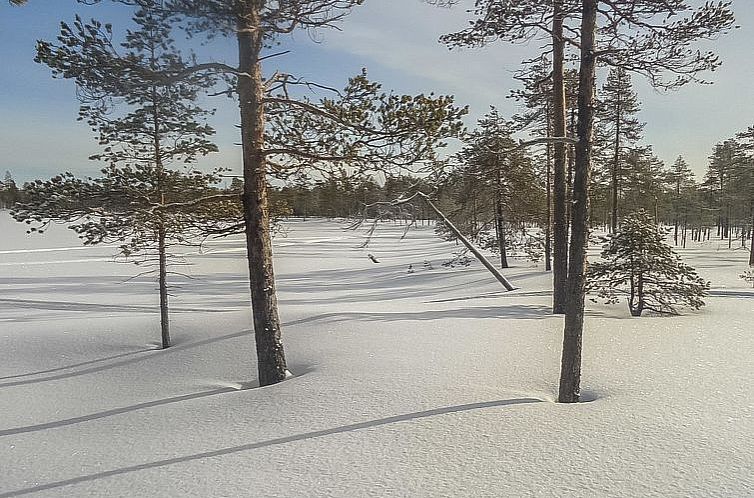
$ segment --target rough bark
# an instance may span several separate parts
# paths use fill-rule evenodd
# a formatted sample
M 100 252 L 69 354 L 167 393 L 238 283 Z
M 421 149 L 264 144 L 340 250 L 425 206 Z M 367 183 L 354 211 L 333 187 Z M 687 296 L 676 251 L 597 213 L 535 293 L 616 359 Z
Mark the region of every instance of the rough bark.
M 552 271 L 551 260 L 552 256 L 551 249 L 551 236 L 552 214 L 552 182 L 551 178 L 552 174 L 551 169 L 551 145 L 547 144 L 546 183 L 546 209 L 545 232 L 545 271 Z M 548 134 L 549 132 L 549 118 L 548 116 Z
M 569 269 L 563 347 L 558 401 L 564 403 L 579 402 L 582 341 L 584 318 L 586 253 L 589 227 L 589 207 L 588 188 L 591 166 L 593 126 L 594 122 L 594 91 L 596 68 L 595 41 L 598 0 L 582 0 L 581 51 L 579 78 L 577 142 L 575 152 L 572 217 L 568 267 Z
M 566 204 L 566 144 L 557 141 L 554 145 L 553 185 L 553 313 L 560 314 L 565 313 L 567 297 L 566 290 L 568 270 L 568 226 Z M 566 136 L 566 123 L 564 71 L 564 49 L 565 41 L 563 35 L 563 0 L 556 0 L 553 5 L 554 12 L 552 36 L 553 48 L 553 136 L 562 137 Z
M 278 311 L 273 266 L 267 186 L 267 166 L 264 154 L 264 135 L 265 117 L 263 103 L 263 78 L 259 60 L 263 42 L 260 18 L 263 0 L 251 0 L 247 5 L 245 15 L 239 17 L 238 41 L 239 51 L 239 69 L 242 76 L 238 78 L 238 90 L 241 119 L 244 188 L 243 199 L 253 321 L 258 361 L 259 382 L 261 386 L 273 384 L 284 380 L 287 372 Z

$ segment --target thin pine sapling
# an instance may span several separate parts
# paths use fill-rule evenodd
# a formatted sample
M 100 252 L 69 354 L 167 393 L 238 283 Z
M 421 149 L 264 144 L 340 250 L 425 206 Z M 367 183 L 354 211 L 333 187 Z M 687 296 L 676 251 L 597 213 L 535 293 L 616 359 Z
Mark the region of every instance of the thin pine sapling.
M 51 68 L 54 76 L 74 79 L 80 101 L 79 119 L 87 122 L 97 135 L 103 151 L 90 157 L 108 164 L 99 178 L 78 179 L 68 172 L 44 182 L 40 180 L 27 185 L 27 199 L 14 210 L 15 219 L 32 224 L 31 231 L 37 231 L 50 220 L 67 223 L 88 245 L 103 242 L 120 243 L 123 256 L 148 265 L 154 264 L 159 280 L 162 347 L 170 346 L 167 286 L 169 247 L 176 244 L 190 244 L 196 237 L 228 230 L 241 221 L 240 192 L 220 192 L 216 186 L 219 182 L 218 172 L 204 173 L 193 171 L 187 166 L 197 158 L 218 150 L 210 140 L 215 131 L 203 121 L 212 113 L 194 104 L 200 92 L 213 84 L 212 80 L 196 77 L 159 81 L 144 76 L 160 71 L 179 72 L 190 64 L 175 47 L 171 35 L 171 20 L 153 9 L 141 8 L 134 14 L 135 30 L 127 32 L 124 42 L 116 46 L 113 42 L 112 26 L 95 21 L 86 23 L 79 18 L 71 25 L 63 23 L 56 43 L 39 41 L 37 59 Z

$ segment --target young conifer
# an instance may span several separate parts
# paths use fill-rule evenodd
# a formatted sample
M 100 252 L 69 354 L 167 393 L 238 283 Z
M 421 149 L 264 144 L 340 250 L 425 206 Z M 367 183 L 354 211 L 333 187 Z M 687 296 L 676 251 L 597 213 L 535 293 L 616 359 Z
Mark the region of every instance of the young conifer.
M 602 261 L 589 265 L 586 288 L 609 303 L 617 303 L 620 296 L 626 296 L 631 316 L 640 316 L 644 310 L 665 314 L 677 314 L 678 306 L 687 306 L 697 309 L 703 306 L 709 283 L 701 278 L 693 268 L 683 263 L 680 258 L 665 241 L 665 233 L 644 210 L 640 210 L 624 218 L 616 232 L 609 234 L 601 255 Z

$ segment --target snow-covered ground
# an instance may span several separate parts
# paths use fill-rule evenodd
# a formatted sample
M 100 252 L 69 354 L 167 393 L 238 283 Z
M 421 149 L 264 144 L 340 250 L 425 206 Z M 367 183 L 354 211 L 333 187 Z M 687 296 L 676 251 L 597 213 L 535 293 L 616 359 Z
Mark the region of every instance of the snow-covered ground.
M 367 249 L 359 248 L 363 235 L 327 221 L 289 221 L 286 236 L 275 240 L 278 283 L 287 357 L 295 377 L 273 387 L 255 388 L 256 371 L 243 249 L 240 239 L 217 241 L 186 257 L 191 265 L 179 268 L 193 278 L 173 277 L 172 330 L 175 346 L 165 351 L 156 349 L 160 331 L 155 284 L 148 278 L 127 279 L 141 271 L 135 266 L 111 261 L 114 247 L 82 247 L 73 233 L 57 226 L 42 236 L 29 236 L 4 213 L 0 217 L 0 497 L 19 496 L 345 496 L 626 496 L 754 496 L 754 290 L 736 277 L 747 264 L 747 253 L 711 242 L 682 251 L 687 261 L 713 283 L 707 308 L 678 317 L 629 317 L 627 307 L 589 304 L 584 347 L 583 392 L 590 402 L 567 406 L 553 403 L 558 379 L 562 318 L 549 315 L 549 275 L 529 262 L 519 261 L 506 273 L 519 289 L 508 294 L 478 263 L 452 270 L 441 266 L 459 248 L 436 238 L 430 228 L 413 230 L 401 241 L 402 227 L 383 225 Z

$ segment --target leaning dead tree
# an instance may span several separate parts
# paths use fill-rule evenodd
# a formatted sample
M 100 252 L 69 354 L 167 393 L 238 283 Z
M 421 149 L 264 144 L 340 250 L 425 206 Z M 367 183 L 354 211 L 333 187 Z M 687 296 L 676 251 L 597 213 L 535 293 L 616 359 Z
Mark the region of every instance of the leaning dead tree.
M 378 210 L 371 227 L 369 233 L 373 233 L 379 221 L 385 217 L 393 214 L 396 208 L 401 209 L 417 200 L 425 203 L 437 216 L 443 224 L 508 291 L 517 289 L 447 217 L 432 201 L 430 195 L 414 188 L 408 189 L 405 195 L 391 201 L 378 202 L 365 205 L 362 218 L 349 228 L 355 228 L 361 225 L 369 216 L 370 211 Z M 498 148 L 489 148 L 490 142 L 485 142 L 483 153 L 489 156 L 497 162 L 501 161 L 532 146 L 544 144 L 563 143 L 573 143 L 573 139 L 566 137 L 541 137 L 532 140 L 522 141 L 512 147 Z M 411 225 L 406 227 L 407 231 Z
M 454 235 L 495 278 L 509 291 L 517 289 L 479 250 L 447 217 L 432 201 L 429 195 L 421 191 L 417 191 L 412 194 L 392 201 L 373 203 L 365 206 L 365 213 L 371 208 L 380 207 L 389 209 L 404 206 L 413 202 L 418 199 L 422 201 L 436 214 L 438 218 Z M 377 217 L 373 225 L 372 231 L 381 218 Z M 355 228 L 360 225 L 361 219 L 360 222 L 351 226 L 351 228 Z

